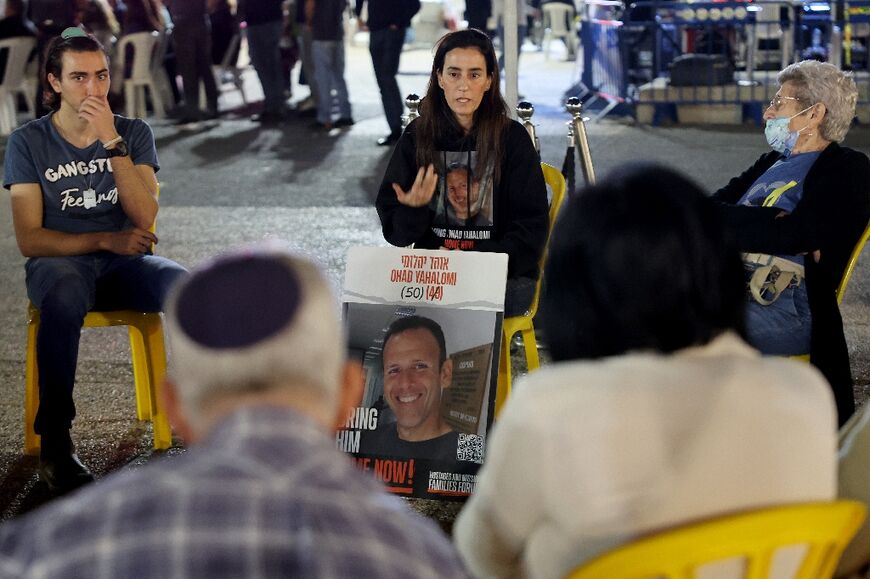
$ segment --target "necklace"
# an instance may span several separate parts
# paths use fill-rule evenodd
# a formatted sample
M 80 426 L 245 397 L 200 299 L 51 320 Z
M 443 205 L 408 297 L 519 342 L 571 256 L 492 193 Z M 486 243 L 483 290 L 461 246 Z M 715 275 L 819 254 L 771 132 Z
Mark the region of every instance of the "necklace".
M 86 188 L 82 191 L 83 201 L 83 205 L 85 209 L 90 209 L 97 206 L 97 197 L 95 189 L 92 187 L 93 175 L 93 164 L 96 159 L 99 148 L 95 148 L 90 160 L 87 164 L 87 168 L 85 180 Z M 70 140 L 66 131 L 62 126 L 56 111 L 51 118 L 51 122 L 60 137 L 64 147 L 74 160 L 78 155 L 70 148 L 75 146 Z M 79 149 L 86 149 L 95 143 L 91 143 L 84 147 L 79 147 Z
M 52 116 L 52 123 L 55 128 L 61 137 L 70 144 L 78 148 L 85 149 L 91 146 L 97 139 L 86 143 L 84 147 L 78 147 L 79 143 L 74 140 L 66 129 L 61 123 L 59 115 L 59 112 L 55 112 Z

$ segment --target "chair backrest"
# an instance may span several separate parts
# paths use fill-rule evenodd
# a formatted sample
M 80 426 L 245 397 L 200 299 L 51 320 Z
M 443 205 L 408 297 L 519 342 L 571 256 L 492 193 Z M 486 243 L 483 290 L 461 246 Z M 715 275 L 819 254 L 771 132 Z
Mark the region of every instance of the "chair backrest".
M 547 241 L 539 261 L 539 274 L 533 299 L 527 316 L 534 317 L 537 312 L 538 305 L 543 276 L 543 268 L 546 260 L 547 250 L 554 225 L 559 211 L 565 195 L 566 187 L 565 179 L 559 170 L 549 164 L 541 162 L 541 166 L 544 176 L 544 180 L 550 188 L 552 193 L 549 211 Z
M 573 19 L 574 15 L 574 10 L 573 6 L 561 3 L 551 2 L 542 6 L 543 19 L 545 28 L 549 28 L 554 36 L 562 36 L 570 33 L 570 23 Z
M 117 50 L 118 58 L 124 58 L 125 53 L 127 46 L 133 46 L 133 61 L 130 75 L 127 80 L 146 82 L 152 80 L 152 64 L 154 61 L 154 53 L 160 34 L 155 31 L 146 31 L 125 35 L 123 36 L 118 44 Z
M 0 51 L 7 50 L 7 59 L 4 77 L 0 83 L 5 90 L 15 90 L 19 88 L 24 80 L 29 60 L 37 41 L 32 37 L 13 37 L 4 40 L 0 40 Z
M 831 577 L 844 548 L 858 530 L 866 514 L 864 503 L 853 501 L 834 501 L 781 506 L 722 517 L 666 531 L 617 548 L 583 565 L 568 575 L 568 579 L 599 579 L 680 578 L 695 577 L 693 570 L 712 562 L 737 558 L 746 561 L 744 579 L 767 579 L 772 560 L 778 548 L 796 545 L 807 545 L 806 553 L 795 577 L 799 579 L 826 579 Z
M 870 222 L 853 250 L 836 291 L 838 303 L 842 303 L 843 298 L 849 281 L 855 268 L 859 257 L 865 245 L 870 237 Z

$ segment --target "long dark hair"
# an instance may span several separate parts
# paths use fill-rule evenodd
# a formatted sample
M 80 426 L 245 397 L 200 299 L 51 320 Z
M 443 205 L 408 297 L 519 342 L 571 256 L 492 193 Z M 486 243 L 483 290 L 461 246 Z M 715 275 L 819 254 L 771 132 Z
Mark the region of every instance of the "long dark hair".
M 45 52 L 45 62 L 42 76 L 43 92 L 42 99 L 45 106 L 54 111 L 60 110 L 61 95 L 55 92 L 48 79 L 49 73 L 60 81 L 62 73 L 63 54 L 68 51 L 77 52 L 101 52 L 105 55 L 108 67 L 109 56 L 102 44 L 91 35 L 71 37 L 58 36 L 51 40 Z
M 554 360 L 585 359 L 619 355 L 636 349 L 667 353 L 695 345 L 703 345 L 727 329 L 743 334 L 745 286 L 739 251 L 726 234 L 715 204 L 692 182 L 668 168 L 641 166 L 621 169 L 619 174 L 565 202 L 550 242 L 540 316 Z
M 436 44 L 433 64 L 426 95 L 421 104 L 419 117 L 414 123 L 416 134 L 416 159 L 419 166 L 425 166 L 431 163 L 437 164 L 436 151 L 436 141 L 448 132 L 462 135 L 463 131 L 448 104 L 438 82 L 438 75 L 442 73 L 447 53 L 456 48 L 475 48 L 483 55 L 486 65 L 486 74 L 491 78 L 491 84 L 474 115 L 473 125 L 469 135 L 475 139 L 477 155 L 475 174 L 484 175 L 489 167 L 493 167 L 495 180 L 499 180 L 504 137 L 509 121 L 506 104 L 500 93 L 499 70 L 495 51 L 488 35 L 476 29 L 466 29 L 445 34 Z

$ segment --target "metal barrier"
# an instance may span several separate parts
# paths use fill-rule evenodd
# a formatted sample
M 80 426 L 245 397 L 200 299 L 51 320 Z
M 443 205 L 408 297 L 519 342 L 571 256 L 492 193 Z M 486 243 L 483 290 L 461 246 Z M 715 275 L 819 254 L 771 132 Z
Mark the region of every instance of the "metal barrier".
M 577 98 L 586 99 L 587 106 L 600 99 L 606 104 L 594 119 L 598 120 L 627 100 L 627 80 L 622 67 L 624 60 L 621 55 L 620 28 L 624 25 L 620 19 L 624 3 L 618 0 L 587 0 L 584 4 L 581 29 L 581 41 L 583 48 L 583 57 L 581 75 L 581 91 Z
M 624 102 L 639 121 L 655 124 L 668 117 L 684 122 L 715 122 L 738 123 L 751 119 L 760 124 L 765 106 L 777 89 L 776 74 L 790 63 L 809 58 L 828 61 L 843 68 L 854 70 L 859 90 L 859 103 L 870 103 L 870 57 L 870 0 L 837 1 L 809 0 L 794 3 L 788 0 L 673 2 L 657 0 L 639 0 L 623 10 L 620 3 L 607 0 L 587 0 L 581 30 L 584 52 L 581 79 L 585 89 L 586 109 L 601 97 L 606 102 L 597 119 Z M 859 108 L 859 120 L 865 113 Z

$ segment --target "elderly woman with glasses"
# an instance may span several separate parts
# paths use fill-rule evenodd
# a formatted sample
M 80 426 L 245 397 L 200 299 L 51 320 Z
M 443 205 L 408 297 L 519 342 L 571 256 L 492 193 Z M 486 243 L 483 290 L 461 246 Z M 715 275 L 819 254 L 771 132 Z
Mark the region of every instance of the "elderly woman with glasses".
M 749 342 L 765 354 L 786 356 L 810 354 L 810 361 L 820 369 L 834 389 L 841 424 L 855 411 L 848 353 L 835 292 L 851 253 L 870 219 L 870 160 L 863 153 L 841 146 L 855 113 L 857 90 L 851 76 L 830 64 L 809 60 L 790 65 L 777 75 L 780 88 L 764 114 L 766 139 L 773 151 L 761 156 L 754 165 L 713 195 L 721 202 L 726 223 L 742 249 L 748 284 L 746 328 Z

